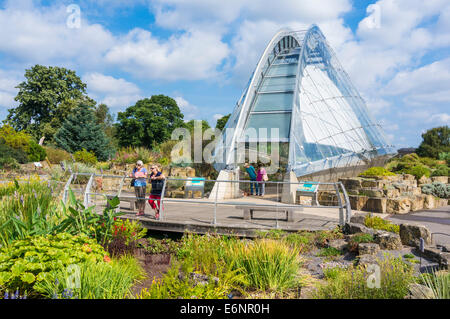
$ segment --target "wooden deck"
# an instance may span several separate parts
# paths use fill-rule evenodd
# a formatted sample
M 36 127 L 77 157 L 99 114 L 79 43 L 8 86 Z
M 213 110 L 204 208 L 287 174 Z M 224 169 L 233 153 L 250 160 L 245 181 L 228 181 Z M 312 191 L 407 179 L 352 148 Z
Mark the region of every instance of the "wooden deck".
M 256 231 L 275 229 L 289 231 L 308 230 L 312 231 L 319 230 L 332 230 L 338 225 L 339 217 L 339 209 L 323 207 L 312 208 L 304 207 L 294 211 L 292 222 L 287 222 L 285 213 L 281 211 L 277 212 L 258 211 L 254 213 L 254 218 L 250 220 L 244 220 L 242 209 L 235 209 L 239 205 L 274 205 L 285 206 L 285 204 L 257 197 L 244 197 L 244 198 L 219 201 L 216 206 L 212 200 L 204 199 L 170 199 L 164 200 L 164 209 L 161 220 L 156 220 L 150 205 L 146 202 L 145 216 L 136 216 L 136 211 L 131 211 L 128 202 L 121 202 L 120 211 L 126 213 L 123 217 L 132 220 L 139 220 L 147 229 L 170 232 L 183 232 L 188 231 L 198 233 L 215 233 L 224 235 L 231 234 L 248 237 L 254 236 Z M 97 202 L 96 206 L 99 212 L 103 210 L 104 204 Z

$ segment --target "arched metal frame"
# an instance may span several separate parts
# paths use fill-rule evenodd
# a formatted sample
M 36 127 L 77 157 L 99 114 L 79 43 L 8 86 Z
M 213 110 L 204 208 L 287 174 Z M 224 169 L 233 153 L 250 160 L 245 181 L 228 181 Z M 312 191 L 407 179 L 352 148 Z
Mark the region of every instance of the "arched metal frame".
M 387 144 L 381 128 L 370 116 L 364 101 L 351 82 L 319 28 L 314 25 L 307 30 L 301 31 L 281 30 L 270 41 L 256 67 L 245 90 L 224 129 L 215 150 L 216 161 L 214 165 L 217 170 L 235 167 L 237 161 L 237 144 L 246 141 L 245 129 L 248 129 L 250 115 L 266 113 L 266 118 L 282 113 L 290 114 L 289 138 L 279 138 L 277 142 L 289 142 L 288 170 L 294 171 L 297 177 L 332 168 L 356 166 L 383 155 L 396 154 L 393 146 Z M 287 110 L 262 112 L 254 112 L 258 94 L 278 92 L 262 92 L 261 88 L 271 67 L 277 66 L 274 62 L 288 52 L 298 52 L 297 68 L 291 108 Z M 321 137 L 312 136 L 315 129 Z M 306 124 L 308 126 L 315 124 L 320 127 L 302 127 Z M 274 141 L 272 137 L 263 139 L 265 141 Z M 280 93 L 288 92 L 281 88 Z M 272 123 L 267 123 L 269 130 Z M 317 111 L 316 104 L 321 108 Z M 305 132 L 310 135 L 307 139 Z

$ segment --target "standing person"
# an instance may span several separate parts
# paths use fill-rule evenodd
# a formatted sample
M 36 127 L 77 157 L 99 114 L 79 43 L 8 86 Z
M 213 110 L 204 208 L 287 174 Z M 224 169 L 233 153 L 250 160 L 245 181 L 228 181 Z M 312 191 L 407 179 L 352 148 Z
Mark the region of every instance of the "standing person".
M 137 203 L 138 211 L 137 216 L 143 216 L 145 213 L 145 201 L 146 185 L 146 181 L 148 173 L 141 160 L 138 160 L 135 167 L 129 177 L 135 178 L 134 183 L 135 195 L 137 199 Z
M 162 173 L 157 165 L 152 165 L 151 168 L 150 179 L 152 187 L 149 199 L 149 203 L 151 207 L 155 210 L 155 219 L 159 219 L 159 213 L 161 208 L 160 206 L 160 202 L 162 190 L 164 183 L 165 176 Z
M 262 196 L 264 196 L 265 192 L 265 183 L 268 179 L 268 177 L 265 169 L 262 164 L 258 164 L 257 179 L 258 184 L 259 188 L 259 193 L 257 190 L 257 195 Z
M 249 176 L 251 181 L 250 184 L 250 191 L 251 195 L 254 195 L 253 187 L 255 187 L 256 194 L 258 194 L 258 185 L 256 182 L 257 175 L 255 169 L 252 165 L 250 165 L 247 163 L 246 162 L 244 166 Z

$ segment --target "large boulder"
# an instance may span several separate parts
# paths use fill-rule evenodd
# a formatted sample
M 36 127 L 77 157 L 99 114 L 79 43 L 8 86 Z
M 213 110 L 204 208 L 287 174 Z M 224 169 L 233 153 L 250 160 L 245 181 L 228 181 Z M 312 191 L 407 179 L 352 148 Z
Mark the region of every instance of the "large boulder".
M 370 265 L 378 264 L 378 260 L 377 260 L 376 256 L 370 254 L 366 254 L 364 255 L 360 255 L 358 256 L 356 265 L 359 266 L 364 266 L 366 267 Z
M 359 243 L 358 246 L 358 254 L 361 255 L 376 255 L 380 249 L 380 247 L 378 244 L 374 243 Z
M 420 238 L 423 238 L 426 245 L 431 245 L 432 243 L 431 232 L 424 226 L 418 225 L 400 224 L 400 228 L 399 235 L 401 239 L 402 244 L 409 246 L 416 247 L 420 247 Z
M 377 231 L 374 235 L 374 239 L 376 243 L 380 246 L 381 249 L 392 250 L 399 250 L 403 248 L 403 246 L 399 235 L 397 234 L 385 231 Z
M 432 289 L 426 286 L 416 283 L 410 283 L 408 286 L 408 295 L 404 298 L 407 299 L 434 299 L 435 297 L 434 293 Z
M 345 239 L 334 239 L 336 240 L 332 240 L 328 243 L 328 247 L 332 247 L 340 251 L 342 251 L 346 250 L 348 245 Z
M 351 223 L 346 223 L 343 228 L 343 232 L 346 234 L 366 233 L 372 234 L 372 236 L 375 232 L 376 231 L 372 229 L 365 226 L 361 224 L 355 223 L 353 223 L 349 222 Z
M 408 213 L 411 209 L 411 202 L 410 198 L 406 197 L 400 197 L 396 199 L 387 199 L 386 209 L 386 213 L 391 214 L 404 214 Z

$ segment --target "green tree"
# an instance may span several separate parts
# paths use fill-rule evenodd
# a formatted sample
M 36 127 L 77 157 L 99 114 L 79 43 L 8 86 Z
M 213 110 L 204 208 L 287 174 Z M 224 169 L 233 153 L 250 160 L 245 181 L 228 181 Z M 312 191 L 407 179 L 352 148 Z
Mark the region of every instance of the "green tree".
M 419 156 L 425 157 L 429 157 L 439 159 L 439 153 L 446 153 L 450 152 L 450 128 L 447 126 L 442 126 L 440 127 L 433 128 L 422 134 L 423 140 L 419 146 L 416 152 Z
M 68 117 L 61 127 L 56 133 L 54 138 L 57 145 L 63 149 L 71 153 L 84 149 L 88 151 L 92 151 L 99 160 L 104 161 L 113 153 L 110 145 L 110 141 L 103 130 L 101 125 L 96 123 L 97 121 L 94 110 L 90 107 L 86 105 L 82 105 L 74 110 L 73 114 L 69 115 Z
M 116 134 L 120 146 L 124 147 L 129 146 L 137 147 L 138 146 L 143 146 L 151 148 L 169 139 L 173 130 L 178 127 L 184 127 L 183 116 L 175 100 L 169 97 L 162 95 L 157 95 L 137 101 L 135 105 L 127 108 L 125 112 L 118 112 L 118 123 L 115 124 L 117 130 Z
M 231 115 L 231 113 L 229 114 L 224 116 L 217 120 L 216 127 L 218 129 L 222 131 L 226 124 L 228 120 Z
M 45 134 L 48 141 L 53 139 L 52 133 L 56 131 L 73 109 L 79 105 L 77 101 L 84 100 L 84 104 L 88 100 L 92 103 L 93 101 L 86 96 L 86 86 L 76 74 L 75 71 L 60 67 L 48 67 L 39 65 L 35 65 L 30 69 L 26 69 L 25 74 L 26 80 L 18 85 L 19 92 L 15 98 L 19 103 L 18 107 L 10 109 L 6 120 L 12 127 L 18 131 L 25 130 L 39 140 L 42 135 Z

